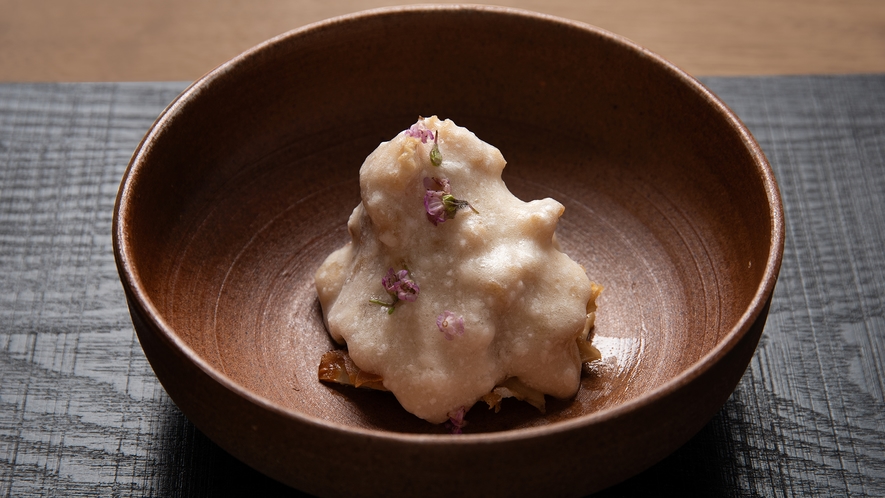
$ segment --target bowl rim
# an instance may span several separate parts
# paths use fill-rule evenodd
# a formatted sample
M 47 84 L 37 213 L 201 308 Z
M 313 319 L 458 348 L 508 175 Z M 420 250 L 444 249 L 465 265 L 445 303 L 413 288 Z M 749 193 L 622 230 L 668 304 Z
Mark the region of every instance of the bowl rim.
M 785 229 L 782 199 L 771 167 L 757 142 L 734 112 L 699 81 L 661 56 L 624 37 L 587 23 L 516 8 L 485 5 L 467 5 L 429 4 L 377 8 L 334 17 L 285 32 L 261 43 L 220 65 L 193 82 L 162 111 L 136 148 L 125 171 L 115 202 L 112 225 L 113 252 L 129 306 L 135 306 L 161 339 L 173 347 L 218 384 L 255 405 L 298 423 L 322 429 L 397 442 L 466 445 L 513 441 L 568 432 L 610 420 L 656 402 L 690 383 L 710 369 L 745 337 L 771 298 L 783 258 Z M 244 387 L 211 365 L 182 340 L 159 312 L 145 290 L 137 268 L 132 259 L 125 220 L 130 209 L 134 179 L 142 173 L 142 159 L 165 124 L 200 95 L 202 87 L 232 71 L 236 66 L 260 55 L 266 49 L 281 42 L 371 18 L 378 18 L 407 13 L 453 12 L 474 11 L 502 16 L 517 17 L 590 33 L 620 45 L 661 67 L 700 97 L 723 117 L 749 151 L 762 182 L 768 202 L 771 226 L 769 251 L 762 278 L 747 308 L 735 324 L 712 349 L 686 369 L 656 388 L 623 403 L 584 415 L 543 425 L 488 433 L 442 434 L 401 433 L 382 429 L 369 429 L 334 422 L 287 408 Z

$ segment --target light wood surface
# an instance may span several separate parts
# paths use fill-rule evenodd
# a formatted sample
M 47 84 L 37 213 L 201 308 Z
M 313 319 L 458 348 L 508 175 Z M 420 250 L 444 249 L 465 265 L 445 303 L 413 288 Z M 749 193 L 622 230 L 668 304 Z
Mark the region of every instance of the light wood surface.
M 405 3 L 387 0 L 252 0 L 0 0 L 0 81 L 124 81 L 193 80 L 241 52 L 275 35 L 327 18 L 367 9 Z M 536 11 L 593 24 L 629 38 L 662 55 L 694 75 L 729 75 L 885 72 L 885 0 L 588 0 L 502 0 L 497 4 Z

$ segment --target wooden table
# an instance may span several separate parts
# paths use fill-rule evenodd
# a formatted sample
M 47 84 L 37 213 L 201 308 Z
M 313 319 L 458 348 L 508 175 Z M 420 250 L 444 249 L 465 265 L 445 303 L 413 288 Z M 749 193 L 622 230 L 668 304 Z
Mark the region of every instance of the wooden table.
M 195 78 L 260 41 L 306 23 L 383 4 L 379 2 L 260 1 L 0 0 L 0 496 L 302 496 L 240 463 L 201 434 L 171 402 L 146 361 L 131 325 L 110 246 L 110 224 L 115 192 L 132 151 L 160 111 Z M 588 22 L 634 39 L 697 75 L 743 119 L 771 161 L 784 200 L 787 234 L 784 259 L 765 332 L 746 374 L 726 405 L 700 433 L 666 460 L 600 496 L 658 496 L 669 492 L 684 496 L 885 496 L 885 225 L 885 7 L 881 1 L 764 0 L 572 2 L 511 2 L 507 4 Z
M 410 2 L 374 0 L 348 0 L 324 2 L 315 0 L 148 0 L 0 0 L 0 81 L 128 81 L 193 80 L 228 59 L 266 39 L 316 21 L 362 10 Z M 885 72 L 885 4 L 880 0 L 579 0 L 503 0 L 494 4 L 537 11 L 593 24 L 629 38 L 667 58 L 694 75 L 735 75 Z

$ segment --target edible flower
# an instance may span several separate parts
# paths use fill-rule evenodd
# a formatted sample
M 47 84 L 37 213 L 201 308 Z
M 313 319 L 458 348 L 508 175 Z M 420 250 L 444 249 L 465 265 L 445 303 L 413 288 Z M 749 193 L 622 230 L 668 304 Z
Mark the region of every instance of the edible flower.
M 369 302 L 386 307 L 389 315 L 393 313 L 395 305 L 400 301 L 413 302 L 416 300 L 420 290 L 419 286 L 411 276 L 410 271 L 406 268 L 395 272 L 391 266 L 382 281 L 382 285 L 386 292 L 393 298 L 393 302 L 389 303 L 376 298 L 371 298 Z
M 409 270 L 405 269 L 394 272 L 393 268 L 389 268 L 387 275 L 382 278 L 382 284 L 387 292 L 399 300 L 411 302 L 415 301 L 420 290 L 416 282 L 411 277 Z
M 413 138 L 419 139 L 422 143 L 426 144 L 428 140 L 433 139 L 433 146 L 429 154 L 431 163 L 435 166 L 440 166 L 442 162 L 442 157 L 440 152 L 438 143 L 439 133 L 438 131 L 434 132 L 426 128 L 422 120 L 419 119 L 419 121 L 412 125 L 409 129 L 404 132 L 406 136 Z
M 457 199 L 451 194 L 451 186 L 446 178 L 435 178 L 424 177 L 423 183 L 426 190 L 424 200 L 425 210 L 429 221 L 436 225 L 454 217 L 458 210 L 469 207 L 474 213 L 479 214 L 477 210 L 470 205 L 469 202 Z
M 459 337 L 464 334 L 464 320 L 462 316 L 456 315 L 450 311 L 446 310 L 437 316 L 437 324 L 438 328 L 444 335 L 446 340 L 451 341 L 457 336 Z
M 466 426 L 468 422 L 464 420 L 466 409 L 462 405 L 458 410 L 448 413 L 450 419 L 445 424 L 446 428 L 450 431 L 451 434 L 462 434 L 462 428 Z
M 435 134 L 430 130 L 426 128 L 422 121 L 419 121 L 414 124 L 407 130 L 403 133 L 407 136 L 421 140 L 421 142 L 426 144 L 429 139 L 434 139 L 435 144 L 436 142 Z

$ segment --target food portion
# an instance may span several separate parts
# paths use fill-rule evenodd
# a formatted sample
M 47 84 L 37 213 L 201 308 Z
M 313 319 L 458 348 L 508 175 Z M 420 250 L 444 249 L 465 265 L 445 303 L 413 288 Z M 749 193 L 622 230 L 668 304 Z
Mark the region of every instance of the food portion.
M 600 356 L 588 340 L 600 288 L 590 282 L 583 268 L 561 252 L 554 231 L 565 207 L 551 198 L 524 202 L 512 195 L 500 177 L 506 162 L 499 150 L 449 120 L 423 118 L 369 155 L 360 169 L 361 201 L 347 222 L 351 241 L 330 255 L 314 275 L 326 326 L 332 338 L 347 349 L 328 353 L 320 364 L 320 380 L 390 390 L 406 410 L 434 424 L 448 421 L 460 430 L 465 412 L 480 399 L 499 410 L 501 398 L 515 396 L 543 409 L 544 394 L 567 399 L 579 389 L 582 363 Z

